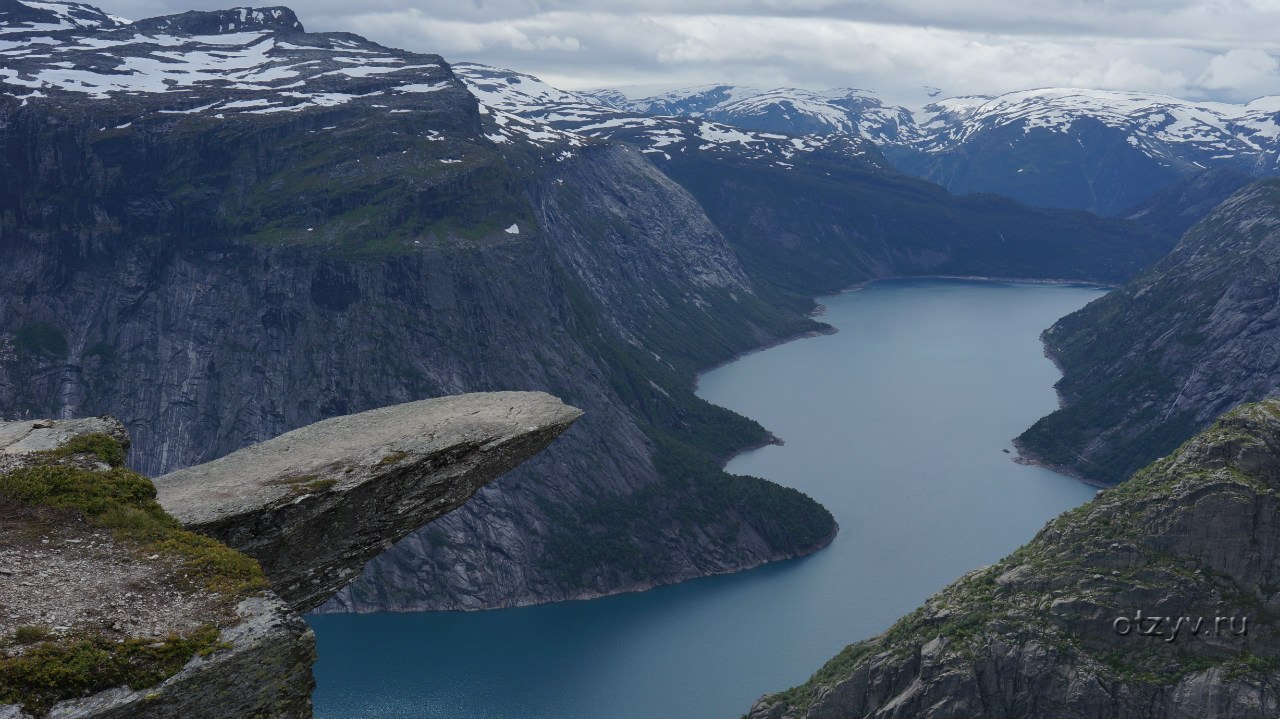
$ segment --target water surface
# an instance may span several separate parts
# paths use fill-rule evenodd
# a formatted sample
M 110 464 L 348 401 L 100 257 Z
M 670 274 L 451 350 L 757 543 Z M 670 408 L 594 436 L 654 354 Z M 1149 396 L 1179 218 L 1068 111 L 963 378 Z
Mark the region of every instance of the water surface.
M 876 283 L 858 291 L 822 300 L 836 335 L 804 339 L 747 356 L 701 377 L 699 395 L 758 420 L 787 443 L 743 454 L 728 465 L 731 472 L 763 476 L 809 493 L 832 511 L 843 529 L 830 547 L 808 558 L 641 593 L 591 601 L 475 613 L 332 615 L 309 617 L 320 643 L 315 704 L 319 719 L 732 719 L 742 715 L 760 694 L 798 684 L 846 644 L 881 631 L 936 590 L 970 569 L 995 561 L 1029 539 L 1049 518 L 1092 497 L 1093 490 L 1069 478 L 1011 462 L 1009 439 L 1056 406 L 1052 385 L 1059 375 L 1045 358 L 1037 335 L 1054 321 L 1103 293 L 1090 287 L 945 280 L 901 280 Z

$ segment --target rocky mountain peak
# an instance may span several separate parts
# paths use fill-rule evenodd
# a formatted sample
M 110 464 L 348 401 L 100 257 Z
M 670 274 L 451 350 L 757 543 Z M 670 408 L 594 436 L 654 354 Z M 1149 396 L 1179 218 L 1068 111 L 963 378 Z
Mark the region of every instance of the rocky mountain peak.
M 30 33 L 49 33 L 73 30 L 114 28 L 128 23 L 121 18 L 111 16 L 96 7 L 80 3 L 52 0 L 22 3 L 17 0 L 0 0 L 0 40 L 7 39 L 7 36 Z
M 270 30 L 286 32 L 306 32 L 293 11 L 286 7 L 274 6 L 261 8 L 239 7 L 226 10 L 206 11 L 192 11 L 184 13 L 141 20 L 132 24 L 139 32 L 152 33 L 160 32 L 175 35 L 212 35 L 259 30 Z

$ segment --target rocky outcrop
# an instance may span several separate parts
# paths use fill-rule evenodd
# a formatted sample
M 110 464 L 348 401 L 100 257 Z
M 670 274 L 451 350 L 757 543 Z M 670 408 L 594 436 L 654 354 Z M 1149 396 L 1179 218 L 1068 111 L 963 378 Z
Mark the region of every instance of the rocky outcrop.
M 312 666 L 316 658 L 314 635 L 301 617 L 268 590 L 253 561 L 224 549 L 210 549 L 197 536 L 168 527 L 147 496 L 151 486 L 143 477 L 111 465 L 124 455 L 114 438 L 124 434 L 119 420 L 106 418 L 0 423 L 0 589 L 0 717 L 7 719 L 168 719 L 250 717 L 305 719 L 311 716 Z
M 481 486 L 543 449 L 582 414 L 542 393 L 507 392 L 426 400 L 328 420 L 158 480 L 159 492 L 144 478 L 121 467 L 123 424 L 112 418 L 0 423 L 0 628 L 0 718 L 25 719 L 31 716 L 85 719 L 305 719 L 311 716 L 312 665 L 316 658 L 314 636 L 298 613 L 321 603 L 357 574 L 368 558 L 412 530 L 460 506 Z M 260 564 L 207 537 L 216 537 L 260 560 Z
M 1121 289 L 1056 322 L 1043 336 L 1047 351 L 1064 372 L 1057 386 L 1064 407 L 1039 421 L 1016 440 L 1021 452 L 1032 460 L 1102 483 L 1117 483 L 1144 464 L 1169 451 L 1231 407 L 1280 393 L 1280 355 L 1274 351 L 1280 340 L 1280 180 L 1261 180 L 1233 195 L 1187 233 L 1170 256 Z
M 581 412 L 544 393 L 508 392 L 471 394 L 414 402 L 321 421 L 207 463 L 156 478 L 159 503 L 187 528 L 214 537 L 260 561 L 276 593 L 299 612 L 313 609 L 351 581 L 371 558 L 412 531 L 462 505 L 483 486 L 543 449 L 581 416 Z
M 753 719 L 811 718 L 1016 719 L 1138 719 L 1266 719 L 1280 710 L 1280 400 L 1235 409 L 1177 450 L 1087 504 L 1052 521 L 1034 540 L 997 564 L 966 575 L 879 636 L 848 647 L 800 687 L 761 699 L 748 715 Z

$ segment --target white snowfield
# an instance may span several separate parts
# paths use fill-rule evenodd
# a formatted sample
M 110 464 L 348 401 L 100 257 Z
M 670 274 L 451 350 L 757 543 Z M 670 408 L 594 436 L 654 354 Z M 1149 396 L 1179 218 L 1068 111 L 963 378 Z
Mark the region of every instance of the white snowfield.
M 1263 97 L 1244 104 L 1187 101 L 1169 96 L 1117 91 L 1051 88 L 1010 93 L 995 97 L 965 97 L 949 99 L 927 106 L 917 143 L 933 150 L 948 150 L 987 130 L 1017 124 L 1026 133 L 1038 128 L 1064 133 L 1076 122 L 1090 120 L 1127 131 L 1129 144 L 1155 150 L 1158 144 L 1188 144 L 1227 154 L 1276 151 L 1280 133 L 1280 96 Z
M 328 36 L 301 33 L 301 28 L 263 26 L 264 21 L 281 21 L 283 11 L 237 8 L 218 34 L 193 35 L 167 32 L 168 22 L 152 22 L 143 29 L 85 4 L 24 0 L 22 4 L 50 15 L 47 22 L 0 18 L 0 92 L 24 101 L 66 92 L 97 100 L 132 96 L 161 94 L 183 108 L 159 112 L 217 114 L 236 112 L 259 114 L 302 111 L 310 107 L 340 105 L 358 98 L 402 96 L 436 92 L 452 84 L 442 63 L 424 62 L 425 57 Z M 362 80 L 380 81 L 376 87 L 349 82 Z
M 918 112 L 883 104 L 873 93 L 848 87 L 820 91 L 790 88 L 766 90 L 721 84 L 693 86 L 649 95 L 626 88 L 591 91 L 580 95 L 619 109 L 713 119 L 742 126 L 765 126 L 783 123 L 855 135 L 885 146 L 906 147 L 931 153 L 951 151 L 990 132 L 1010 127 L 1024 134 L 1039 130 L 1058 133 L 1069 133 L 1077 122 L 1095 122 L 1122 131 L 1126 143 L 1161 161 L 1179 158 L 1197 165 L 1204 160 L 1237 160 L 1248 165 L 1274 164 L 1280 152 L 1280 96 L 1263 97 L 1244 104 L 1194 102 L 1160 94 L 1066 88 L 1048 88 L 988 96 L 958 97 L 931 103 Z
M 747 130 L 721 123 L 672 115 L 653 115 L 602 99 L 598 93 L 576 93 L 558 89 L 531 75 L 472 63 L 453 63 L 453 70 L 480 102 L 484 112 L 491 113 L 506 129 L 521 127 L 517 121 L 539 125 L 576 147 L 587 138 L 623 141 L 638 147 L 641 151 L 671 159 L 673 154 L 705 152 L 721 153 L 791 168 L 790 161 L 800 154 L 826 149 L 851 157 L 867 156 L 867 143 L 863 138 L 837 134 L 793 136 L 787 134 Z M 534 142 L 539 139 L 531 129 L 522 129 Z

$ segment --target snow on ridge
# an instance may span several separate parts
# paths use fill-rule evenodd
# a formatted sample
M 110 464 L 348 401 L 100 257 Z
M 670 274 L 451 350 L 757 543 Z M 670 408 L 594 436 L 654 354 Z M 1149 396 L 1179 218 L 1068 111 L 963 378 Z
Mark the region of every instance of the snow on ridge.
M 242 30 L 209 35 L 170 34 L 154 24 L 118 25 L 108 18 L 102 27 L 77 27 L 71 32 L 43 35 L 0 35 L 0 93 L 29 102 L 63 92 L 93 100 L 106 100 L 121 96 L 162 96 L 173 99 L 168 107 L 195 107 L 211 113 L 300 111 L 310 107 L 329 107 L 361 98 L 431 93 L 453 86 L 443 65 L 427 57 L 338 38 L 299 34 L 286 27 L 284 36 L 273 28 L 246 24 Z M 224 14 L 249 20 L 292 18 L 285 10 L 239 8 Z M 31 6 L 59 4 L 31 1 Z
M 929 151 L 943 151 L 960 145 L 986 130 L 1017 124 L 1027 133 L 1038 128 L 1065 133 L 1078 121 L 1088 119 L 1128 132 L 1130 145 L 1149 149 L 1150 143 L 1191 144 L 1209 150 L 1230 150 L 1256 153 L 1267 150 L 1280 135 L 1280 127 L 1273 115 L 1280 110 L 1280 97 L 1260 98 L 1243 105 L 1215 102 L 1193 102 L 1166 95 L 1126 91 L 1067 88 L 1046 88 L 1007 93 L 999 96 L 954 98 L 931 104 L 925 108 L 927 119 L 920 124 L 923 132 L 919 142 Z
M 576 93 L 558 89 L 531 75 L 472 63 L 454 63 L 454 71 L 501 129 L 489 138 L 496 142 L 508 142 L 522 139 L 536 143 L 561 142 L 579 146 L 589 139 L 627 142 L 646 153 L 671 158 L 673 153 L 708 152 L 725 153 L 791 168 L 793 164 L 785 162 L 799 154 L 838 146 L 850 157 L 865 155 L 866 150 L 844 136 L 795 138 L 785 134 L 747 130 L 724 123 L 669 114 L 649 114 L 619 106 L 618 98 L 611 95 L 602 97 L 597 93 Z

